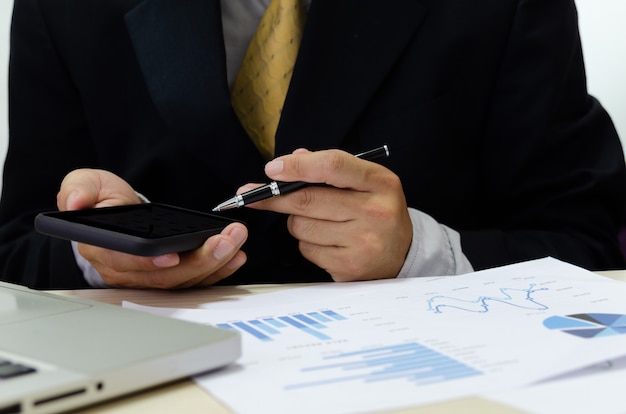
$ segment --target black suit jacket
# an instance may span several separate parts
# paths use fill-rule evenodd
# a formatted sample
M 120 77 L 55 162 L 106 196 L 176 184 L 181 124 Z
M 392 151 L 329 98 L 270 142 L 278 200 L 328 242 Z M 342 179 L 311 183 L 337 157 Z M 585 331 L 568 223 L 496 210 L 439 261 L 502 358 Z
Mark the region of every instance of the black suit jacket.
M 355 153 L 388 143 L 392 156 L 382 162 L 401 177 L 409 206 L 423 211 L 460 232 L 463 249 L 476 270 L 549 255 L 596 270 L 624 267 L 616 236 L 624 209 L 626 182 L 622 150 L 611 121 L 599 103 L 588 95 L 573 0 L 314 0 L 310 9 L 305 33 L 276 138 L 276 154 L 284 154 L 302 146 L 310 149 L 341 148 Z M 39 211 L 56 209 L 55 196 L 64 174 L 78 167 L 104 168 L 115 172 L 152 200 L 206 211 L 247 182 L 264 182 L 263 161 L 230 108 L 219 0 L 15 0 L 10 63 L 10 138 L 0 209 L 0 278 L 38 287 L 80 287 L 86 285 L 74 261 L 69 242 L 47 238 L 33 231 L 33 218 Z M 244 247 L 250 261 L 225 283 L 329 280 L 327 273 L 302 259 L 285 226 L 285 216 L 241 209 L 228 214 L 247 222 L 251 236 Z

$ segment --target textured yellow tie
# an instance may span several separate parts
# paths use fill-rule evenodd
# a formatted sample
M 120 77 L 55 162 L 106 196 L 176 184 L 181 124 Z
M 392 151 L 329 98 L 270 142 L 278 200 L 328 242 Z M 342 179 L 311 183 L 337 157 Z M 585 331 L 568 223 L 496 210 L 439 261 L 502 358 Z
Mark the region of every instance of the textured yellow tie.
M 272 0 L 260 22 L 255 35 L 251 41 L 234 84 L 232 92 L 232 101 L 233 107 L 243 126 L 265 159 L 271 159 L 274 155 L 274 139 L 301 40 L 306 15 L 299 0 Z

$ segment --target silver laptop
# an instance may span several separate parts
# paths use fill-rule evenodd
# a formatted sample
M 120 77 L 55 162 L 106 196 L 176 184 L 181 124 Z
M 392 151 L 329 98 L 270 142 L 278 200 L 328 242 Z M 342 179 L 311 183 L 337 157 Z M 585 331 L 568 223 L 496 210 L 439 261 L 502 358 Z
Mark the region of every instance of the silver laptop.
M 39 413 L 58 412 L 81 407 L 146 388 L 220 368 L 236 360 L 241 354 L 241 338 L 236 332 L 155 315 L 97 302 L 67 298 L 0 282 L 0 413 Z

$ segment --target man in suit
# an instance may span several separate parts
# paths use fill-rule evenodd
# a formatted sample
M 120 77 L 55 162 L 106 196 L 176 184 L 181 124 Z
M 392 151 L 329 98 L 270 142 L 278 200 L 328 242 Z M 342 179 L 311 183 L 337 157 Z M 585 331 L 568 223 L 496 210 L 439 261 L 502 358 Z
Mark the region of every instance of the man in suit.
M 588 95 L 573 0 L 397 0 L 379 1 L 313 0 L 307 3 L 306 25 L 275 139 L 276 159 L 266 164 L 234 114 L 229 92 L 248 40 L 268 0 L 16 0 L 12 30 L 10 74 L 10 140 L 0 212 L 0 278 L 40 288 L 71 288 L 91 286 L 180 287 L 218 283 L 252 283 L 366 279 L 461 273 L 549 255 L 593 270 L 624 267 L 616 238 L 626 200 L 626 175 L 620 143 L 610 119 L 598 101 Z M 195 251 L 152 258 L 140 258 L 43 236 L 32 229 L 35 214 L 56 208 L 67 209 L 140 202 L 138 191 L 148 199 L 208 211 L 244 183 L 262 183 L 270 179 L 322 182 L 330 186 L 314 186 L 225 214 L 247 223 L 232 225 Z M 385 144 L 392 155 L 376 164 L 349 155 Z

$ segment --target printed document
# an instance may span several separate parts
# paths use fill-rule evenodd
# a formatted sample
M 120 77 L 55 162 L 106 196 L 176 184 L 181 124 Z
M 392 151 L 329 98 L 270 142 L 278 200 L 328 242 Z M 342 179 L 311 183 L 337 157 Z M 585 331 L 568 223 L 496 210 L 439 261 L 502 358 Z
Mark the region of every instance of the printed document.
M 610 279 L 554 259 L 548 258 L 463 275 L 346 283 L 330 283 L 290 289 L 205 305 L 203 309 L 148 308 L 126 302 L 126 306 L 238 331 L 243 337 L 243 356 L 237 363 L 224 370 L 195 378 L 197 382 L 236 413 L 259 413 L 259 407 L 276 414 L 360 413 L 402 408 L 477 395 L 507 396 L 506 392 L 582 368 L 626 355 L 626 283 Z

